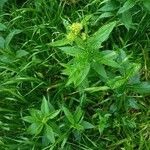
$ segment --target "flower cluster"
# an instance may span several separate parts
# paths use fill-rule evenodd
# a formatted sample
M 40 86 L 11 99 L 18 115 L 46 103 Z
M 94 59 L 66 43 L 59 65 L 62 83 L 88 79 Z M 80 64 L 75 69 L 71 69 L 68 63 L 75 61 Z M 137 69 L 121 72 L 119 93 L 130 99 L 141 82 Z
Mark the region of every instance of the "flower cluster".
M 81 37 L 84 41 L 86 38 L 85 34 L 86 33 L 81 33 L 81 29 L 82 31 L 83 27 L 81 23 L 73 23 L 70 27 L 70 31 L 67 35 L 67 39 L 71 41 L 74 41 L 77 36 L 80 35 L 80 32 L 81 34 Z

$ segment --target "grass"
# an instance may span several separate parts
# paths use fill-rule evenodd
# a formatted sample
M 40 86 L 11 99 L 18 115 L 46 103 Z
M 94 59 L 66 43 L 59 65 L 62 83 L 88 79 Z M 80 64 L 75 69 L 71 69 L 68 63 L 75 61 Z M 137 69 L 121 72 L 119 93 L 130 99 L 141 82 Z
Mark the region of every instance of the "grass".
M 150 19 L 150 4 L 147 0 L 139 1 L 132 1 L 128 0 L 124 1 L 86 0 L 38 0 L 34 1 L 30 0 L 23 1 L 13 0 L 1 0 L 0 5 L 0 100 L 0 149 L 5 150 L 72 150 L 76 149 L 83 150 L 150 150 L 150 113 L 149 109 L 150 81 L 150 67 L 149 63 L 150 59 L 149 53 L 150 49 L 150 24 L 148 20 Z

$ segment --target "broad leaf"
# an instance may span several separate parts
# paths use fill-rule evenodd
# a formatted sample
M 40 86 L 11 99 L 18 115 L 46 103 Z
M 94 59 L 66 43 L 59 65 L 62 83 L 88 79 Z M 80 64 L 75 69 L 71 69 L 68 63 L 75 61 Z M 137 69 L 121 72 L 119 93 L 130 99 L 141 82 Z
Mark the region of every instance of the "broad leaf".
M 38 121 L 37 119 L 31 116 L 26 116 L 22 118 L 23 120 L 29 123 L 34 123 Z
M 66 47 L 59 47 L 60 51 L 61 50 L 68 55 L 75 56 L 80 56 L 80 54 L 84 51 L 76 46 L 70 47 L 72 46 L 68 47 L 70 46 Z
M 107 84 L 113 89 L 119 88 L 120 86 L 124 85 L 127 80 L 126 78 L 119 76 L 115 77 L 115 78 L 108 81 Z
M 119 5 L 119 3 L 117 1 L 113 0 L 108 0 L 104 6 L 100 8 L 100 11 L 104 11 L 104 12 L 108 11 L 112 11 L 117 9 Z
M 116 21 L 112 22 L 111 22 L 103 26 L 96 32 L 87 40 L 87 47 L 89 47 L 91 49 L 96 49 L 100 48 L 100 47 L 102 43 L 103 42 L 107 40 L 110 34 L 116 25 Z
M 108 77 L 105 69 L 103 65 L 97 62 L 94 62 L 92 65 L 93 69 L 101 76 L 105 79 L 109 78 Z
M 0 31 L 5 31 L 7 28 L 4 24 L 0 23 Z
M 50 114 L 48 118 L 50 119 L 54 119 L 60 112 L 60 110 L 56 110 Z
M 148 8 L 146 9 L 150 11 L 150 0 L 143 0 L 143 4 L 145 8 Z
M 106 13 L 102 13 L 98 18 L 98 19 L 107 18 L 113 16 L 114 14 L 110 12 L 104 12 Z
M 49 114 L 50 110 L 49 108 L 49 104 L 45 97 L 44 97 L 42 101 L 41 108 L 41 112 L 44 114 L 42 115 L 46 115 L 45 116 Z
M 4 49 L 5 41 L 5 39 L 4 38 L 0 36 L 0 49 Z
M 17 34 L 21 33 L 22 31 L 18 29 L 14 29 L 16 30 L 11 31 L 8 35 L 5 40 L 5 46 L 7 49 L 13 37 Z
M 75 124 L 75 121 L 73 116 L 69 110 L 65 107 L 63 107 L 63 112 L 64 110 L 65 115 L 70 123 L 73 125 Z
M 88 58 L 83 59 L 82 58 L 78 59 L 74 59 L 72 63 L 73 64 L 68 64 L 63 66 L 66 68 L 63 72 L 63 74 L 68 75 L 69 77 L 69 81 L 68 79 L 67 85 L 72 84 L 70 83 L 74 83 L 75 87 L 76 86 L 80 85 L 87 76 L 89 72 L 90 68 L 90 64 L 86 59 Z
M 29 54 L 30 53 L 24 50 L 18 50 L 16 53 L 16 57 L 19 58 L 23 57 Z
M 55 135 L 53 131 L 52 127 L 51 127 L 48 125 L 46 125 L 45 130 L 45 135 L 48 140 L 52 143 L 55 143 Z
M 37 135 L 42 131 L 43 127 L 43 125 L 39 123 L 32 123 L 29 127 L 27 131 L 31 134 L 36 135 Z
M 121 18 L 121 20 L 125 26 L 128 30 L 131 28 L 135 29 L 134 28 L 132 20 L 132 16 L 130 11 L 125 11 L 127 12 L 122 13 Z
M 30 110 L 29 109 L 31 116 L 37 119 L 43 118 L 42 117 L 42 112 L 39 110 L 35 109 L 31 109 Z
M 91 129 L 96 127 L 92 124 L 86 121 L 84 121 L 80 124 L 85 128 L 83 129 Z
M 78 123 L 82 117 L 83 116 L 83 112 L 80 106 L 78 107 L 77 107 L 75 112 L 74 115 L 74 119 L 76 123 Z
M 119 9 L 118 14 L 124 13 L 126 11 L 130 9 L 136 4 L 136 0 L 127 0 L 121 8 Z
M 136 92 L 140 94 L 145 94 L 150 95 L 150 82 L 140 82 L 142 83 L 132 85 L 130 88 L 131 90 Z
M 0 9 L 2 9 L 5 3 L 9 0 L 0 0 Z M 1 10 L 0 10 L 1 11 Z

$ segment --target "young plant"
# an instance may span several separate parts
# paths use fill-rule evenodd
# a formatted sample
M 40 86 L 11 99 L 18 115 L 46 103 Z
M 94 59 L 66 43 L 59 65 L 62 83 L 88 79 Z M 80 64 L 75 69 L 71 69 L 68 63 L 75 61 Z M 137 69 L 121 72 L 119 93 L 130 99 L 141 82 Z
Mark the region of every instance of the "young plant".
M 50 143 L 55 143 L 56 131 L 58 127 L 57 126 L 55 123 L 54 119 L 57 117 L 60 112 L 60 109 L 56 110 L 53 107 L 44 97 L 42 101 L 41 108 L 40 110 L 36 109 L 30 109 L 30 116 L 23 117 L 23 120 L 31 124 L 28 128 L 28 132 L 36 137 L 40 134 L 42 134 L 42 138 L 44 146 L 46 143 L 46 145 Z
M 82 24 L 83 23 L 74 23 L 70 26 L 70 30 L 65 39 L 64 39 L 50 43 L 50 46 L 59 48 L 62 51 L 68 55 L 72 56 L 73 58 L 66 64 L 61 64 L 66 68 L 63 70 L 63 74 L 67 75 L 69 79 L 67 83 L 67 85 L 74 83 L 75 86 L 80 86 L 83 82 L 83 81 L 87 80 L 87 77 L 91 68 L 95 69 L 100 75 L 106 79 L 107 79 L 107 75 L 105 69 L 105 65 L 112 67 L 118 68 L 120 67 L 118 63 L 114 60 L 116 58 L 116 54 L 113 50 L 99 51 L 100 50 L 98 49 L 102 47 L 102 43 L 108 39 L 110 34 L 118 22 L 114 21 L 107 24 L 103 26 L 96 32 L 90 36 L 83 32 L 82 31 L 84 28 Z
M 84 130 L 91 129 L 95 128 L 95 126 L 89 122 L 85 121 L 84 118 L 84 114 L 82 109 L 80 108 L 82 107 L 77 107 L 74 113 L 72 114 L 69 110 L 69 109 L 63 106 L 63 108 L 62 108 L 64 112 L 66 119 L 67 117 L 68 122 L 66 122 L 66 126 L 69 131 L 71 130 L 69 129 L 71 129 L 74 135 L 77 140 L 80 140 L 82 134 Z

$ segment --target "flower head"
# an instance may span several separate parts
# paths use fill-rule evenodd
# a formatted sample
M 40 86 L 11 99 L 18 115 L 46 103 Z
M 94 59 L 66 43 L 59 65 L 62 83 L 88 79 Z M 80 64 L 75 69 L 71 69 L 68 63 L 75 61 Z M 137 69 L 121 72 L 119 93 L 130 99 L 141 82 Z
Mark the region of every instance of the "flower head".
M 70 27 L 71 32 L 75 34 L 76 35 L 78 35 L 83 28 L 82 24 L 80 23 L 73 23 Z
M 66 37 L 69 41 L 74 41 L 76 37 L 76 35 L 71 32 L 69 32 Z

